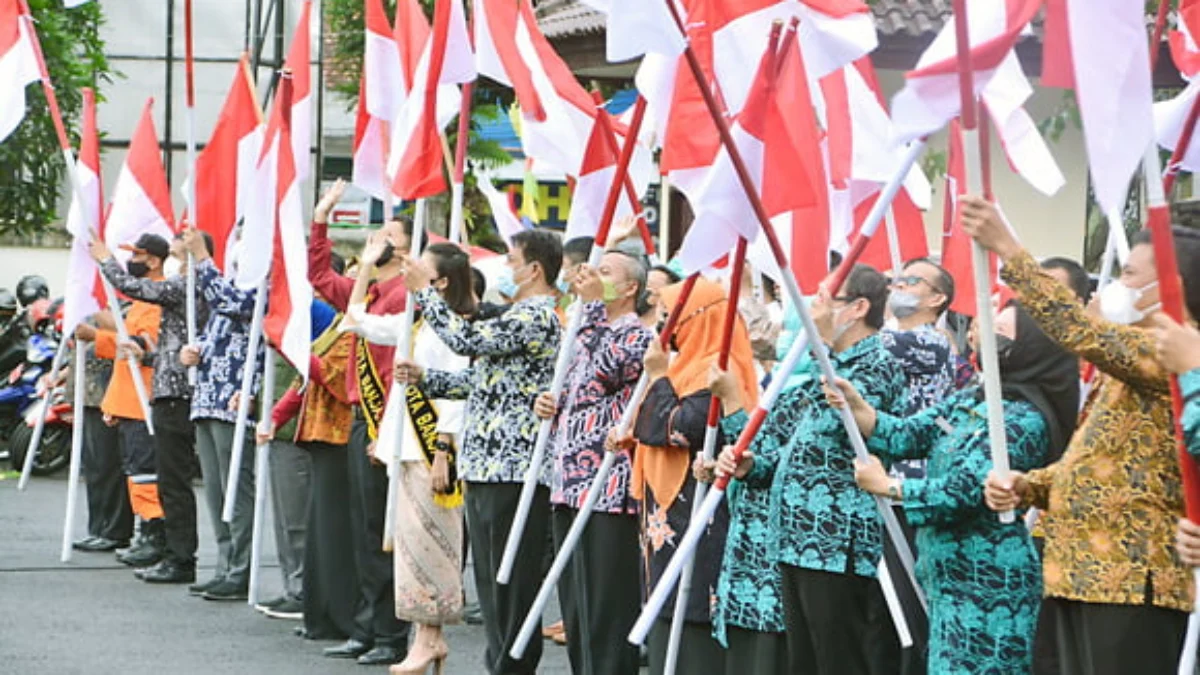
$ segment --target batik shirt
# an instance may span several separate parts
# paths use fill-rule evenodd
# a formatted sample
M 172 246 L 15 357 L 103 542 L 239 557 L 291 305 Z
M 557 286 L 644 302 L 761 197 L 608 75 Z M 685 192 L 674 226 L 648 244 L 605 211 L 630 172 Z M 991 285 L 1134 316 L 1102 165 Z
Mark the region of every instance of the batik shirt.
M 629 399 L 642 372 L 644 357 L 653 335 L 632 312 L 609 322 L 605 304 L 596 300 L 583 306 L 584 314 L 552 429 L 548 448 L 555 460 L 552 482 L 551 503 L 581 509 L 595 473 L 605 457 L 604 443 L 609 430 L 616 426 L 629 403 Z M 636 502 L 630 497 L 631 461 L 628 451 L 620 451 L 609 474 L 605 489 L 593 508 L 598 513 L 637 514 Z
M 955 389 L 955 376 L 954 353 L 947 337 L 930 325 L 922 325 L 912 330 L 904 331 L 881 331 L 880 337 L 883 344 L 900 364 L 907 381 L 907 398 L 903 409 L 898 411 L 905 415 L 911 415 L 940 402 Z M 924 460 L 914 460 L 894 463 L 892 470 L 894 475 L 918 478 L 924 474 Z
M 1182 484 L 1173 429 L 1168 374 L 1157 359 L 1157 344 L 1149 330 L 1115 324 L 1088 314 L 1069 290 L 1043 272 L 1032 257 L 1025 252 L 1006 261 L 1001 274 L 1018 295 L 1023 307 L 1053 341 L 1095 365 L 1105 376 L 1092 397 L 1090 408 L 1059 461 L 1027 475 L 1030 504 L 1041 509 L 1046 538 L 1043 566 L 1045 596 L 1091 603 L 1129 605 L 1145 605 L 1149 596 L 1155 606 L 1186 611 L 1192 610 L 1192 571 L 1177 559 L 1174 542 L 1177 518 L 1184 512 Z
M 1185 401 L 1182 423 L 1188 449 L 1193 456 L 1200 460 L 1200 368 L 1189 371 L 1179 377 L 1180 388 Z
M 778 566 L 771 561 L 771 542 L 775 539 L 770 524 L 770 488 L 754 488 L 741 481 L 732 481 L 727 488 L 726 497 L 730 515 L 728 534 L 718 579 L 712 618 L 714 637 L 727 647 L 727 627 L 732 626 L 761 633 L 782 633 L 786 631 L 782 601 L 782 580 Z M 738 412 L 721 421 L 722 431 L 727 439 L 738 437 L 749 419 L 744 412 Z M 793 425 L 793 420 L 782 418 L 772 409 L 763 426 Z
M 529 466 L 540 423 L 533 410 L 536 397 L 550 388 L 561 330 L 554 308 L 554 299 L 549 296 L 537 296 L 517 303 L 504 314 L 496 318 L 471 322 L 452 311 L 435 290 L 427 287 L 415 295 L 422 312 L 422 318 L 455 353 L 473 358 L 472 367 L 461 371 L 451 372 L 428 369 L 421 384 L 432 398 L 463 399 L 467 400 L 466 421 L 458 468 L 460 477 L 467 482 L 502 483 L 521 483 Z M 540 483 L 549 486 L 553 456 L 547 451 L 540 472 Z
M 748 485 L 771 488 L 771 527 L 779 535 L 772 558 L 781 563 L 814 570 L 874 577 L 882 551 L 881 523 L 873 497 L 859 489 L 854 479 L 855 454 L 838 412 L 827 404 L 820 385 L 820 370 L 815 360 L 806 357 L 800 368 L 808 371 L 812 378 L 783 393 L 774 406 L 783 417 L 797 420 L 794 426 L 778 425 L 774 430 L 762 429 L 754 442 L 759 446 L 752 471 L 746 478 Z M 829 355 L 838 376 L 849 380 L 876 410 L 891 410 L 904 405 L 905 381 L 900 367 L 874 334 L 839 353 Z
M 909 523 L 915 527 L 918 551 L 916 575 L 929 600 L 930 626 L 928 673 L 1032 673 L 1033 643 L 1041 597 L 1040 561 L 1019 512 L 1013 523 L 1004 524 L 985 504 L 982 487 L 992 467 L 986 405 L 978 388 L 972 388 L 910 417 L 897 417 L 881 412 L 867 448 L 883 458 L 927 458 L 927 477 L 903 480 L 903 506 Z M 1049 429 L 1039 408 L 1024 400 L 1004 400 L 1003 407 L 1010 467 L 1023 472 L 1043 466 L 1049 456 Z
M 201 355 L 191 413 L 192 420 L 212 419 L 233 423 L 237 420 L 236 410 L 230 411 L 229 406 L 234 394 L 240 392 L 249 348 L 249 334 L 256 293 L 239 289 L 231 281 L 220 274 L 209 258 L 196 265 L 196 285 L 207 303 L 210 311 L 200 342 Z M 261 385 L 261 373 L 264 356 L 264 341 L 260 341 L 255 357 L 257 365 L 251 393 L 256 396 Z M 254 419 L 254 406 L 251 406 L 251 419 Z
M 182 365 L 179 358 L 181 349 L 188 341 L 186 317 L 187 283 L 185 275 L 179 275 L 158 281 L 130 276 L 114 259 L 110 258 L 100 265 L 104 275 L 119 292 L 133 299 L 160 306 L 162 310 L 157 344 L 154 351 L 154 372 L 152 380 L 152 400 L 190 398 L 192 393 L 188 378 L 188 368 Z M 208 308 L 203 296 L 198 292 L 195 307 L 197 326 L 204 326 L 208 319 Z

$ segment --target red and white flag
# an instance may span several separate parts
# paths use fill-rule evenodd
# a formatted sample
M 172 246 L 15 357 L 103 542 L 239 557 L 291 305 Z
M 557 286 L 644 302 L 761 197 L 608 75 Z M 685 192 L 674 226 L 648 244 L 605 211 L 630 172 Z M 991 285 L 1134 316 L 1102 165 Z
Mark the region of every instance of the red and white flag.
M 1058 76 L 1052 84 L 1073 84 L 1080 112 L 1095 198 L 1105 214 L 1119 212 L 1125 203 L 1130 181 L 1142 160 L 1155 128 L 1144 6 L 1119 0 L 1060 0 L 1062 4 L 1052 3 L 1056 21 L 1047 23 L 1044 39 L 1046 53 L 1056 55 Z M 1062 72 L 1070 72 L 1069 80 Z M 1063 62 L 1069 57 L 1069 66 Z
M 682 54 L 685 44 L 682 35 L 665 2 L 640 0 L 583 0 L 584 4 L 606 14 L 606 59 L 610 62 L 622 62 L 631 60 L 648 53 L 659 54 L 674 57 Z M 681 16 L 685 13 L 682 3 L 674 1 Z
M 948 151 L 943 222 L 943 236 L 941 258 L 942 267 L 951 275 L 955 284 L 955 296 L 950 307 L 953 311 L 972 317 L 976 316 L 976 302 L 972 252 L 972 239 L 962 228 L 959 200 L 967 191 L 964 145 L 961 124 L 957 118 L 951 122 L 948 132 Z M 994 287 L 998 280 L 998 263 L 995 255 L 989 253 L 989 274 Z
M 23 14 L 19 0 L 0 0 L 0 142 L 15 130 L 23 118 L 26 110 L 25 89 L 28 85 L 40 79 L 40 69 L 30 21 Z
M 312 0 L 305 0 L 300 15 L 285 62 L 285 67 L 291 70 L 293 79 L 293 97 L 291 109 L 291 141 L 298 180 L 302 183 L 309 178 L 311 170 L 311 145 L 313 133 L 313 105 L 314 101 L 311 78 L 311 32 L 310 28 Z
M 269 156 L 276 168 L 275 193 L 271 196 L 274 203 L 274 234 L 271 249 L 271 265 L 268 302 L 263 325 L 264 334 L 272 345 L 296 368 L 302 378 L 307 380 L 311 349 L 311 308 L 313 293 L 307 274 L 307 249 L 305 235 L 306 226 L 301 200 L 300 182 L 293 158 L 288 115 L 273 115 L 268 133 Z
M 475 175 L 477 180 L 477 187 L 487 200 L 498 232 L 507 245 L 512 246 L 512 236 L 526 229 L 516 214 L 509 192 L 502 192 L 496 188 L 490 175 L 477 171 Z
M 153 98 L 147 100 L 132 139 L 112 194 L 110 210 L 106 219 L 104 238 L 110 250 L 124 262 L 130 254 L 119 249 L 120 245 L 133 243 L 141 234 L 152 233 L 169 240 L 173 237 L 174 220 L 169 186 L 166 177 L 159 142 L 152 115 L 153 102 Z
M 243 56 L 209 141 L 197 158 L 196 213 L 195 226 L 213 236 L 214 243 L 214 263 L 224 271 L 236 240 L 236 226 L 245 214 L 252 197 L 251 180 L 261 149 L 263 134 L 263 117 L 249 69 L 248 57 Z
M 764 50 L 749 98 L 732 129 L 734 140 L 760 195 L 768 218 L 799 210 L 805 214 L 796 224 L 812 228 L 811 233 L 828 232 L 829 209 L 819 133 L 798 40 L 785 38 L 778 65 L 768 50 Z M 754 243 L 760 228 L 758 219 L 738 179 L 728 152 L 723 149 L 698 190 L 693 205 L 696 217 L 680 249 L 679 258 L 686 274 L 702 270 L 733 249 L 739 235 Z M 792 240 L 798 247 L 807 246 L 807 236 L 798 236 L 794 231 Z
M 1156 139 L 1161 147 L 1174 151 L 1178 143 L 1188 116 L 1200 94 L 1200 78 L 1194 77 L 1200 70 L 1200 47 L 1193 36 L 1200 35 L 1200 0 L 1183 0 L 1178 10 L 1179 29 L 1171 32 L 1169 41 L 1172 58 L 1181 74 L 1190 84 L 1172 100 L 1154 103 L 1154 119 Z M 1168 168 L 1172 171 L 1183 171 L 1195 172 L 1200 166 L 1200 144 L 1192 141 L 1177 166 Z
M 596 237 L 604 208 L 616 171 L 618 157 L 609 146 L 604 137 L 612 133 L 608 113 L 601 111 L 596 117 L 579 174 L 573 186 L 570 212 L 564 237 L 564 242 L 579 237 Z M 634 206 L 630 201 L 626 190 L 620 189 L 614 220 L 634 213 Z
M 394 175 L 392 186 L 395 194 L 410 200 L 436 195 L 448 189 L 443 169 L 442 131 L 457 110 L 454 106 L 460 95 L 455 85 L 473 81 L 476 76 L 474 61 L 461 0 L 439 0 L 435 4 L 434 29 L 423 50 L 414 75 L 413 86 L 401 112 L 392 141 L 389 169 Z
M 66 335 L 72 334 L 75 327 L 100 310 L 105 303 L 105 295 L 98 277 L 98 267 L 89 252 L 89 245 L 93 238 L 101 235 L 102 189 L 94 91 L 84 88 L 80 153 L 75 168 L 75 179 L 79 192 L 74 195 L 67 218 L 67 228 L 72 240 L 64 290 L 63 321 L 62 332 Z
M 388 195 L 387 164 L 387 152 L 391 128 L 411 84 L 402 67 L 399 47 L 381 0 L 365 0 L 364 12 L 365 18 L 364 60 L 360 83 L 353 154 L 352 182 L 376 199 L 385 200 Z M 401 0 L 397 5 L 397 14 L 402 16 L 417 2 Z

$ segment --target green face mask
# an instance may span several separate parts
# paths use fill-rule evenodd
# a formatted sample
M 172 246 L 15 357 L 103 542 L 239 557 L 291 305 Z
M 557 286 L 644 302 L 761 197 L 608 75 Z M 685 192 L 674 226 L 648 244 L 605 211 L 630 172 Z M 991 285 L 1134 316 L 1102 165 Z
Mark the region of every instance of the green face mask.
M 611 282 L 604 280 L 602 281 L 603 289 L 603 301 L 606 303 L 612 303 L 619 299 L 619 294 L 615 285 Z

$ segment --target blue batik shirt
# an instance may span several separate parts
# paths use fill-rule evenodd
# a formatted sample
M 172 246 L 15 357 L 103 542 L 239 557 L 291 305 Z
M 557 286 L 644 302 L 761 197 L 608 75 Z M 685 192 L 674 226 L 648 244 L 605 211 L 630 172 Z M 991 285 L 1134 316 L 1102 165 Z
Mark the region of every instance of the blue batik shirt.
M 1185 373 L 1179 377 L 1180 388 L 1185 401 L 1182 424 L 1188 450 L 1195 457 L 1200 459 L 1200 368 Z
M 906 401 L 897 412 L 903 415 L 911 415 L 940 402 L 955 390 L 955 369 L 954 352 L 947 336 L 930 325 L 922 325 L 911 330 L 897 331 L 885 330 L 880 333 L 880 338 L 884 346 L 901 365 L 906 381 Z M 924 460 L 912 460 L 896 463 L 892 468 L 895 475 L 913 478 L 921 477 L 925 473 Z
M 196 285 L 209 309 L 209 315 L 200 338 L 201 359 L 197 371 L 197 381 L 192 400 L 191 419 L 213 419 L 232 423 L 236 422 L 236 412 L 228 409 L 234 394 L 240 391 L 248 353 L 249 335 L 256 293 L 238 289 L 233 282 L 220 274 L 209 258 L 196 265 Z M 252 391 L 256 396 L 261 385 L 261 367 L 264 357 L 263 341 L 260 341 L 256 357 L 256 367 Z M 251 406 L 251 419 L 255 415 Z
M 855 454 L 838 412 L 827 404 L 821 388 L 818 363 L 809 357 L 798 367 L 812 376 L 780 395 L 773 409 L 784 420 L 795 420 L 794 425 L 781 424 L 762 428 L 752 447 L 756 461 L 745 482 L 754 487 L 771 486 L 771 527 L 779 535 L 772 554 L 773 561 L 807 569 L 874 577 L 882 551 L 881 525 L 873 497 L 859 489 L 854 479 Z M 887 411 L 904 405 L 905 381 L 900 367 L 876 334 L 830 357 L 839 377 L 849 380 L 872 407 Z

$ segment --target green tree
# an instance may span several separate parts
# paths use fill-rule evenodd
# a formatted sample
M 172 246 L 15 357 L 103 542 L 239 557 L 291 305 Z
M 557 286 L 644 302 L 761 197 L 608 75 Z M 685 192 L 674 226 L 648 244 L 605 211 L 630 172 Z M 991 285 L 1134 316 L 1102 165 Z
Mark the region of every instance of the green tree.
M 34 84 L 26 88 L 26 115 L 17 130 L 0 145 L 0 233 L 31 234 L 40 230 L 55 219 L 61 191 L 66 185 L 65 166 L 54 127 L 41 86 Z M 82 111 L 81 87 L 100 88 L 100 84 L 110 82 L 110 70 L 98 28 L 105 22 L 100 3 L 94 2 L 70 10 L 64 9 L 60 0 L 29 0 L 41 45 L 64 119 L 74 144 L 79 147 L 76 126 Z
M 327 46 L 328 67 L 332 74 L 331 88 L 352 110 L 358 103 L 359 81 L 364 55 L 364 29 L 363 0 L 326 0 L 324 4 L 327 31 L 331 39 Z M 480 123 L 494 121 L 502 116 L 514 98 L 507 88 L 497 87 L 481 77 L 474 85 L 472 100 L 472 111 L 467 156 L 470 164 L 495 167 L 508 163 L 512 158 L 498 142 L 480 137 Z M 486 199 L 476 190 L 474 176 L 466 175 L 465 182 L 464 217 L 472 242 L 481 245 L 494 245 L 498 239 L 489 226 L 475 227 L 476 222 L 485 222 L 490 213 Z M 446 132 L 451 148 L 457 143 L 457 119 Z M 395 0 L 383 0 L 389 20 L 394 20 Z M 420 0 L 428 18 L 432 18 L 433 0 Z M 434 209 L 448 211 L 448 207 L 439 203 Z

